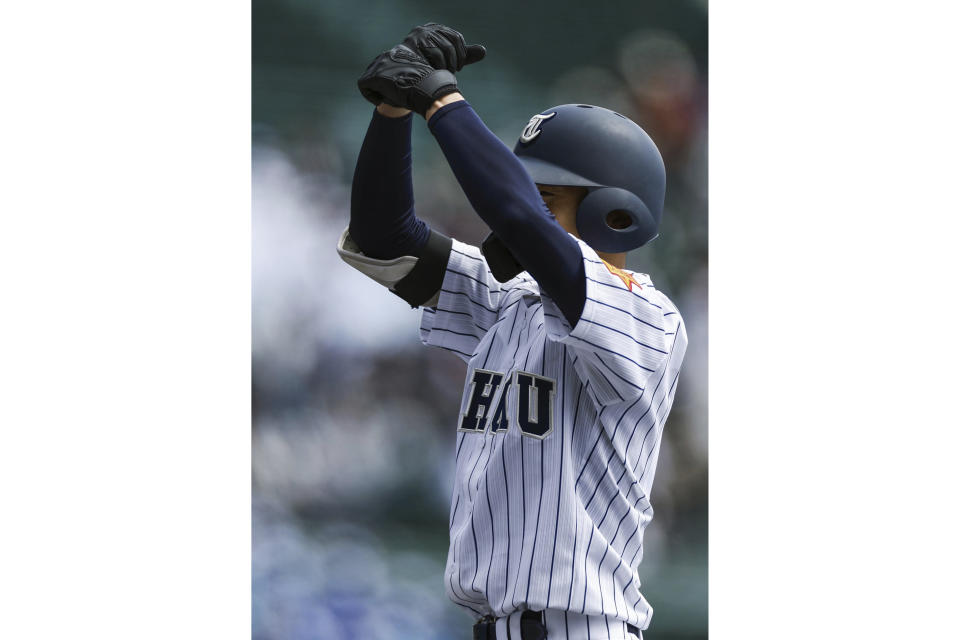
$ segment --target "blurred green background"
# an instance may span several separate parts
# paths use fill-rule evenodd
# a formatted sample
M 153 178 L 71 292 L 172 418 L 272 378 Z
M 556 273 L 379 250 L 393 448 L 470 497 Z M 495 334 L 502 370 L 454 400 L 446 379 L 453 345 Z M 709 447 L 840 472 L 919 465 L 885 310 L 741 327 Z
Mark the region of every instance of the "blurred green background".
M 433 20 L 450 25 L 489 49 L 486 60 L 459 73 L 460 89 L 488 125 L 510 148 L 531 115 L 558 103 L 579 102 L 606 106 L 632 118 L 648 131 L 663 153 L 668 172 L 667 199 L 660 239 L 628 256 L 628 268 L 647 273 L 678 304 L 687 324 L 690 344 L 662 448 L 652 500 L 656 515 L 645 536 L 642 589 L 655 611 L 646 640 L 707 637 L 707 5 L 696 1 L 446 3 L 437 1 L 357 2 L 254 0 L 252 80 L 253 386 L 253 639 L 470 639 L 471 618 L 447 600 L 443 590 L 456 418 L 466 365 L 450 354 L 421 346 L 417 335 L 419 313 L 341 263 L 334 246 L 349 217 L 349 186 L 356 156 L 373 109 L 356 91 L 356 79 L 375 55 L 399 41 L 412 26 Z M 446 234 L 476 245 L 487 230 L 471 209 L 422 121 L 414 126 L 414 175 L 418 214 Z

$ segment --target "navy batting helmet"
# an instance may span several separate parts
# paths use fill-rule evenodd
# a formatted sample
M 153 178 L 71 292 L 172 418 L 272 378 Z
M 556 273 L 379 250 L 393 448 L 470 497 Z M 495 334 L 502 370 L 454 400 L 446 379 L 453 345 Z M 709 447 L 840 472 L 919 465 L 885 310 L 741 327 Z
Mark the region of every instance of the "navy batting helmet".
M 595 250 L 616 253 L 638 248 L 656 237 L 662 214 L 666 181 L 664 164 L 656 145 L 641 127 L 619 113 L 597 106 L 569 103 L 548 109 L 532 117 L 524 129 L 514 151 L 536 183 L 547 185 L 583 186 L 589 191 L 578 207 L 576 225 L 581 238 Z M 622 228 L 611 226 L 607 217 L 617 210 L 629 215 L 630 223 Z

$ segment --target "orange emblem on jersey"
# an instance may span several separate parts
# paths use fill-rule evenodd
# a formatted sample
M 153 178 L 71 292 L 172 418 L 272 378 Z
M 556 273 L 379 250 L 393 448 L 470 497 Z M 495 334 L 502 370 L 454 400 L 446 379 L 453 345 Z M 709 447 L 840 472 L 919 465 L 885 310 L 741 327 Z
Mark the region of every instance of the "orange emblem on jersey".
M 635 280 L 633 276 L 624 270 L 614 266 L 605 261 L 602 262 L 610 272 L 621 280 L 628 289 L 628 290 L 632 291 L 632 286 L 635 285 L 642 291 L 642 286 Z

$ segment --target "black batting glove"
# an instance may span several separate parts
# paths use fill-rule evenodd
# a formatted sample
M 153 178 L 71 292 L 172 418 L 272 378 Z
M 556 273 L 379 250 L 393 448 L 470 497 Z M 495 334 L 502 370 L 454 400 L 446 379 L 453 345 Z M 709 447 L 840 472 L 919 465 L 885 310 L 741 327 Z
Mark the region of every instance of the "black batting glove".
M 358 81 L 358 86 L 363 96 L 375 105 L 385 102 L 392 106 L 409 109 L 423 116 L 433 103 L 440 98 L 458 90 L 455 75 L 446 69 L 435 69 L 420 54 L 401 44 L 376 57 Z
M 451 72 L 458 72 L 466 65 L 480 61 L 484 58 L 486 51 L 482 45 L 467 45 L 462 34 L 452 28 L 433 22 L 413 28 L 403 41 L 404 45 L 421 54 L 434 69 L 445 69 Z

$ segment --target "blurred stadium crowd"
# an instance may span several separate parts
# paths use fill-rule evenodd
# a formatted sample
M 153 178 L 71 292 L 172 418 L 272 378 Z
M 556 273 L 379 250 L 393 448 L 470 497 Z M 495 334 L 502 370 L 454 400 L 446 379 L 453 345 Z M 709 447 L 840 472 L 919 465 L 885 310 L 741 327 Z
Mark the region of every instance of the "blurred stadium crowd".
M 521 10 L 501 0 L 486 3 L 484 9 L 448 6 L 438 1 L 360 3 L 253 0 L 252 332 L 253 340 L 253 636 L 254 640 L 470 638 L 470 619 L 445 598 L 441 577 L 445 560 L 456 419 L 465 366 L 454 356 L 419 345 L 419 313 L 342 263 L 335 252 L 336 239 L 348 222 L 351 170 L 373 108 L 356 92 L 355 79 L 371 59 L 416 24 L 432 20 L 449 23 L 488 48 L 487 60 L 461 73 L 461 90 L 496 134 L 511 147 L 529 116 L 557 103 L 579 102 L 603 105 L 629 116 L 646 129 L 662 151 L 668 171 L 667 199 L 660 239 L 628 256 L 628 268 L 647 273 L 677 304 L 686 319 L 690 345 L 663 445 L 653 499 L 656 516 L 647 533 L 641 579 L 655 613 L 647 638 L 705 638 L 707 614 L 707 125 L 706 6 L 698 2 L 606 2 L 596 16 L 580 16 L 571 2 L 532 3 Z M 477 245 L 486 235 L 422 122 L 414 125 L 414 175 L 418 214 L 446 234 Z

